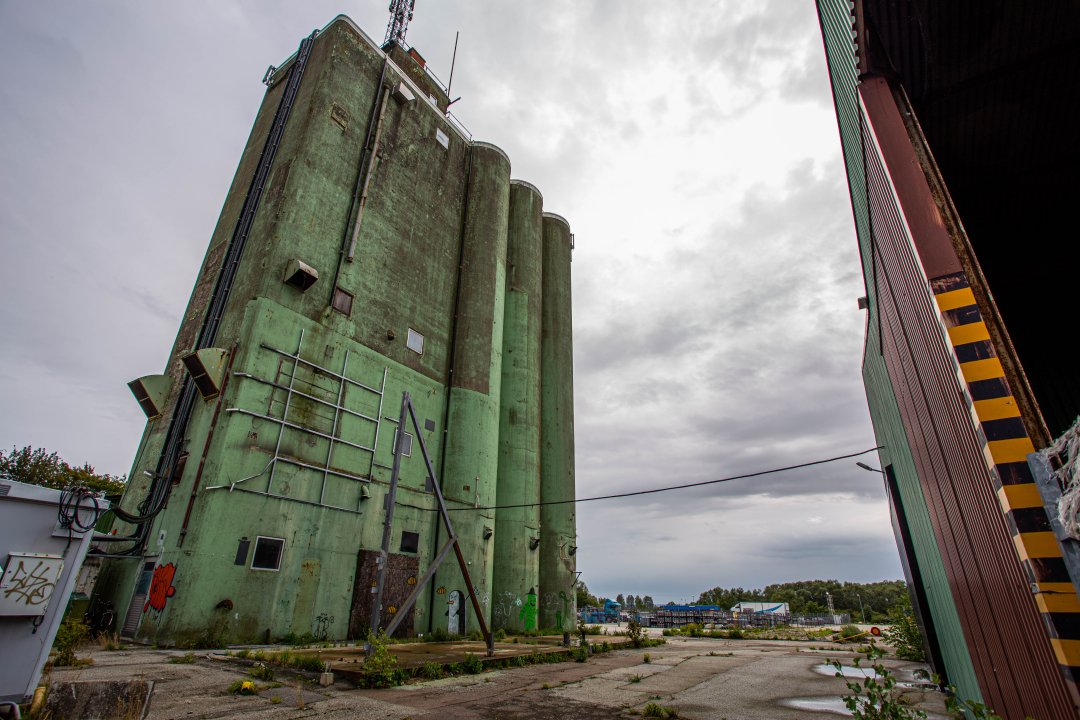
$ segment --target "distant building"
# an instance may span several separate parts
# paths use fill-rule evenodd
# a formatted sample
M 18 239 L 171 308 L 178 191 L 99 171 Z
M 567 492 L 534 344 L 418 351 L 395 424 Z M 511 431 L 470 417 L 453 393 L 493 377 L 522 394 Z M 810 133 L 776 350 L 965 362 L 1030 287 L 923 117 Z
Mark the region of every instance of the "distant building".
M 1055 531 L 1056 493 L 1079 478 L 1053 478 L 1039 453 L 1060 438 L 1077 442 L 1070 429 L 1080 413 L 1080 373 L 1070 344 L 1077 313 L 1076 173 L 1080 158 L 1075 121 L 1080 110 L 1080 4 L 1022 1 L 933 3 L 903 0 L 817 0 L 867 291 L 859 305 L 867 310 L 863 376 L 902 559 L 935 670 L 964 697 L 983 702 L 1004 717 L 1076 718 L 1080 692 L 1080 607 L 1075 541 Z
M 495 628 L 574 627 L 576 529 L 573 503 L 536 507 L 536 502 L 574 498 L 574 461 L 570 262 L 573 239 L 567 220 L 545 211 L 539 189 L 510 177 L 510 159 L 496 146 L 476 141 L 446 113 L 449 99 L 418 53 L 392 41 L 381 48 L 348 18 L 340 15 L 265 78 L 267 88 L 163 375 L 142 377 L 131 385 L 148 418 L 122 507 L 135 521 L 122 529 L 97 588 L 117 605 L 123 635 L 163 643 L 256 642 L 288 635 L 362 639 L 372 614 L 372 586 L 381 545 L 394 443 L 404 450 L 381 613 L 386 625 L 447 542 L 414 430 L 397 428 L 402 391 L 409 391 L 483 612 Z M 404 632 L 469 632 L 478 626 L 462 576 L 451 552 L 403 624 Z
M 749 602 L 743 601 L 730 608 L 732 613 L 751 613 L 774 614 L 788 615 L 790 612 L 788 603 L 756 602 Z

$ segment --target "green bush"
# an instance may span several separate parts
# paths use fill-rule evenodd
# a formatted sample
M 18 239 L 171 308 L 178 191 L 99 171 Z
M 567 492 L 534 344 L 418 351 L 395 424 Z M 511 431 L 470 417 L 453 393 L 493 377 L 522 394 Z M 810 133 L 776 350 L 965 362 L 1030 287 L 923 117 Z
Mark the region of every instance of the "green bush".
M 892 623 L 883 633 L 885 641 L 895 649 L 896 656 L 901 659 L 919 662 L 925 661 L 922 633 L 914 617 L 905 613 L 898 613 L 891 618 Z
M 507 636 L 506 631 L 502 628 L 498 628 L 493 634 L 493 639 L 497 641 L 505 640 Z
M 53 662 L 53 666 L 72 666 L 87 663 L 77 658 L 75 654 L 75 648 L 89 636 L 89 628 L 83 620 L 70 617 L 63 621 L 58 630 L 53 645 L 53 650 L 56 654 Z
M 436 662 L 432 661 L 424 664 L 419 671 L 419 675 L 424 678 L 431 680 L 443 678 L 444 672 L 442 665 Z
M 464 671 L 469 674 L 478 674 L 483 672 L 484 666 L 482 661 L 479 656 L 466 652 L 465 659 L 462 664 Z
M 367 642 L 371 648 L 371 652 L 364 661 L 362 669 L 362 684 L 368 687 L 380 688 L 398 685 L 402 683 L 402 675 L 397 670 L 398 660 L 389 650 L 385 632 L 381 631 L 378 635 L 369 632 Z
M 589 646 L 586 644 L 573 649 L 572 656 L 575 662 L 582 663 L 587 661 L 589 654 Z
M 183 655 L 170 657 L 168 662 L 172 664 L 192 664 L 195 660 L 195 655 L 191 651 Z
M 841 627 L 839 632 L 840 640 L 843 641 L 847 640 L 853 637 L 863 635 L 864 631 L 861 630 L 856 626 L 852 624 L 848 624 Z

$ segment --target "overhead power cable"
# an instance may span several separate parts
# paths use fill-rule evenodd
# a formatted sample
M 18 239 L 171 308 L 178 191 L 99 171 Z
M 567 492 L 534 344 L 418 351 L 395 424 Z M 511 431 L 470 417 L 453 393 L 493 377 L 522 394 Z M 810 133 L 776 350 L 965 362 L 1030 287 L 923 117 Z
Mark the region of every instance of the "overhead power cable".
M 469 511 L 523 508 L 550 505 L 571 504 L 631 497 L 711 485 L 741 479 L 745 479 L 790 471 L 858 457 L 880 449 L 884 446 L 878 446 L 863 451 L 787 466 L 709 480 L 650 489 L 590 497 L 521 504 L 450 508 L 446 509 L 450 511 Z

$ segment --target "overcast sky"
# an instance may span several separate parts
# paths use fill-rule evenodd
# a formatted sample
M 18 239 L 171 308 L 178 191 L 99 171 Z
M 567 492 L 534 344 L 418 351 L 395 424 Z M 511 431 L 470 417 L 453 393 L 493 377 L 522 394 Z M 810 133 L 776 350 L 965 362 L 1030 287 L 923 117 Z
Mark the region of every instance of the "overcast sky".
M 864 293 L 819 29 L 812 1 L 773 0 L 661 3 L 650 0 L 566 0 L 512 3 L 489 0 L 419 0 L 407 39 L 447 81 L 456 30 L 462 32 L 452 87 L 456 114 L 476 139 L 495 143 L 510 155 L 513 175 L 541 188 L 547 210 L 567 217 L 577 238 L 573 266 L 578 497 L 697 481 L 855 452 L 874 446 L 859 371 L 864 318 L 855 301 Z M 0 40 L 8 65 L 0 91 L 0 313 L 0 447 L 35 445 L 114 474 L 127 473 L 145 420 L 125 382 L 162 368 L 261 97 L 263 72 L 292 54 L 302 37 L 345 12 L 379 42 L 385 32 L 387 0 L 120 2 L 0 0 Z M 867 581 L 902 577 L 880 478 L 846 461 L 808 470 L 684 491 L 578 506 L 579 570 L 595 594 L 648 594 L 659 600 L 690 600 L 707 588 L 822 578 Z

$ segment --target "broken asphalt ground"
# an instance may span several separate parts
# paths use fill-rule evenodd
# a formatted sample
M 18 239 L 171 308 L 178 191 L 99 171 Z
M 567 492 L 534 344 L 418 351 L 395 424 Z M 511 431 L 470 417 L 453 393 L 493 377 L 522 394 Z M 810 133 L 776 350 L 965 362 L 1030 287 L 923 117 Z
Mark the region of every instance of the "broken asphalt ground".
M 93 666 L 53 669 L 50 682 L 146 679 L 154 684 L 146 717 L 158 720 L 277 718 L 345 718 L 402 720 L 406 718 L 559 719 L 630 718 L 650 702 L 677 710 L 679 718 L 745 720 L 826 719 L 836 713 L 802 709 L 809 706 L 840 708 L 839 696 L 847 692 L 843 680 L 813 669 L 832 657 L 848 664 L 855 655 L 850 648 L 821 642 L 734 640 L 707 638 L 668 638 L 668 644 L 643 650 L 623 649 L 591 657 L 586 663 L 568 662 L 496 670 L 380 690 L 358 689 L 339 677 L 333 686 L 322 688 L 304 676 L 277 671 L 280 687 L 264 689 L 256 696 L 237 696 L 226 691 L 231 682 L 246 678 L 244 668 L 205 651 L 195 651 L 192 664 L 169 662 L 185 655 L 184 651 L 138 648 L 109 652 L 97 650 L 79 655 L 93 657 Z M 946 717 L 941 693 L 911 689 L 907 695 L 935 717 Z M 920 665 L 885 658 L 884 663 L 901 679 L 909 678 Z M 810 701 L 801 707 L 791 707 L 791 700 Z

